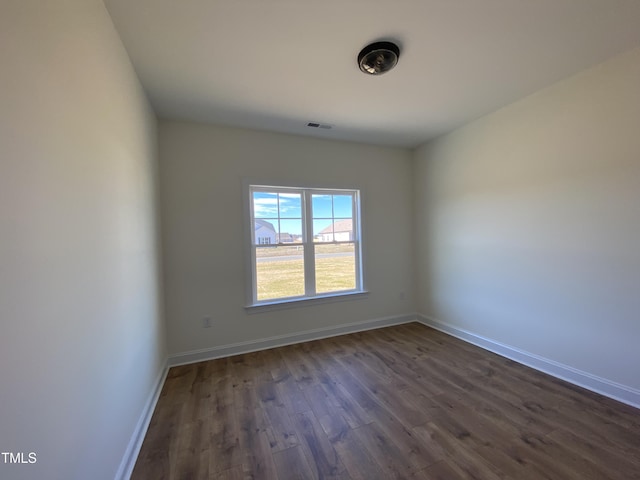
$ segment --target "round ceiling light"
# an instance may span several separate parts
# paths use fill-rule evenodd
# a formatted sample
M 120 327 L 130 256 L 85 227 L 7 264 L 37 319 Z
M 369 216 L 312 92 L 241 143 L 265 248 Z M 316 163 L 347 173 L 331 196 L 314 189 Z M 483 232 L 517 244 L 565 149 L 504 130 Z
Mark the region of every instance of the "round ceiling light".
M 397 64 L 400 53 L 399 47 L 395 44 L 391 42 L 375 42 L 363 48 L 358 57 L 358 64 L 361 71 L 367 74 L 374 75 L 380 75 L 392 69 Z

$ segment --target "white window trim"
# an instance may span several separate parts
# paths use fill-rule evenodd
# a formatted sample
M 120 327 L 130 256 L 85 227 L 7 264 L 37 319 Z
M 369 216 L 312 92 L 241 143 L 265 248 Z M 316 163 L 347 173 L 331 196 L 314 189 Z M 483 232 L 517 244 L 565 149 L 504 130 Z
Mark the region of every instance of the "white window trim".
M 307 307 L 323 304 L 362 299 L 368 297 L 369 293 L 367 290 L 357 291 L 350 290 L 348 291 L 341 291 L 318 295 L 314 297 L 289 297 L 282 299 L 278 299 L 245 306 L 247 313 L 255 313 L 292 308 Z
M 243 189 L 245 217 L 245 240 L 246 302 L 245 307 L 249 313 L 268 310 L 310 305 L 362 298 L 367 296 L 369 292 L 365 289 L 363 261 L 362 220 L 362 189 L 357 186 L 347 186 L 331 187 L 311 185 L 288 184 L 280 182 L 268 182 L 243 179 Z M 315 293 L 315 267 L 314 248 L 308 248 L 304 248 L 305 282 L 305 295 L 292 297 L 278 298 L 258 301 L 256 293 L 256 261 L 253 226 L 254 219 L 252 195 L 253 191 L 282 192 L 300 192 L 303 197 L 303 246 L 310 247 L 319 244 L 331 244 L 354 243 L 356 250 L 355 260 L 356 284 L 355 289 L 337 291 L 322 293 Z M 311 199 L 311 195 L 317 193 L 338 195 L 346 193 L 354 193 L 353 217 L 354 239 L 349 241 L 319 242 L 313 242 L 313 223 Z

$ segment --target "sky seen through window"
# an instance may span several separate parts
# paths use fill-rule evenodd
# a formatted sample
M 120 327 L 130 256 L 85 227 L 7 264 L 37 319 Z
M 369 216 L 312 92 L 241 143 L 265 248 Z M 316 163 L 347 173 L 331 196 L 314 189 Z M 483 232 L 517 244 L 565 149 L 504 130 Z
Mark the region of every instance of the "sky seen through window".
M 298 193 L 264 192 L 253 192 L 253 200 L 254 218 L 265 220 L 272 224 L 277 231 L 280 225 L 280 232 L 295 235 L 302 235 L 302 195 Z M 329 226 L 335 221 L 342 219 L 352 219 L 353 195 L 312 194 L 312 210 L 314 231 L 319 231 Z

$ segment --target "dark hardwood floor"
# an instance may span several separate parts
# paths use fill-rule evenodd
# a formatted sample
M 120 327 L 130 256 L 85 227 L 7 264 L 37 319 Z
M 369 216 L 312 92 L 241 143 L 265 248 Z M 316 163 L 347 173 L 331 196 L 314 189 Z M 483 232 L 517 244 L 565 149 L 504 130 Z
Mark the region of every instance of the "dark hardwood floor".
M 640 411 L 515 363 L 417 323 L 413 323 L 178 367 L 171 368 L 133 473 L 132 479 L 366 479 L 533 479 L 567 480 L 640 479 Z

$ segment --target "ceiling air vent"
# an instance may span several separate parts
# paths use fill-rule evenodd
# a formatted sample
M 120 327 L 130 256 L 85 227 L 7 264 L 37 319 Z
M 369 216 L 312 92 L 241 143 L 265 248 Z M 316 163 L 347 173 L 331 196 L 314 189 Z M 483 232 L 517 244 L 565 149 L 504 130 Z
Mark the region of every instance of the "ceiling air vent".
M 311 122 L 307 123 L 307 125 L 308 127 L 325 129 L 331 129 L 333 126 L 329 124 L 324 124 L 316 122 Z

